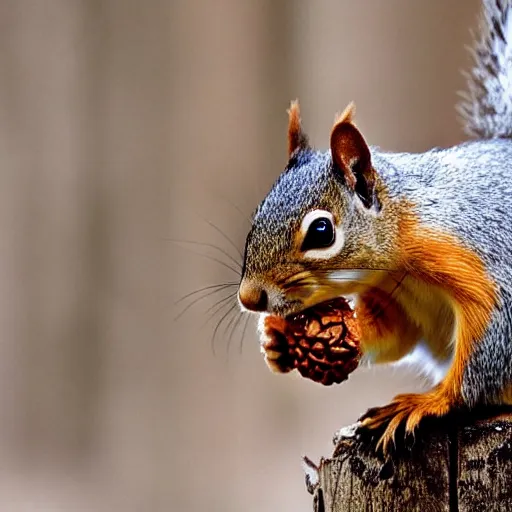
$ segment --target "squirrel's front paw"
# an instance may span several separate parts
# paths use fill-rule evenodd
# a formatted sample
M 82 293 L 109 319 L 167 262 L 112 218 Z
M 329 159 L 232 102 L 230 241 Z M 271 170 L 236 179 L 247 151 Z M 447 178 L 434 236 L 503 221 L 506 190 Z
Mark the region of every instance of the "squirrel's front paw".
M 390 404 L 380 407 L 371 408 L 359 419 L 358 435 L 362 437 L 378 437 L 376 448 L 377 451 L 381 450 L 385 454 L 390 451 L 391 443 L 396 444 L 396 432 L 399 427 L 405 427 L 405 435 L 413 433 L 423 418 L 430 416 L 438 417 L 447 414 L 451 408 L 451 401 L 442 391 L 439 387 L 430 392 L 422 394 L 404 394 L 396 396 Z
M 276 373 L 286 373 L 294 369 L 294 357 L 290 355 L 288 343 L 285 333 L 286 325 L 286 321 L 282 318 L 274 316 L 266 316 L 260 324 L 261 340 L 261 350 L 265 357 L 265 361 L 271 370 Z

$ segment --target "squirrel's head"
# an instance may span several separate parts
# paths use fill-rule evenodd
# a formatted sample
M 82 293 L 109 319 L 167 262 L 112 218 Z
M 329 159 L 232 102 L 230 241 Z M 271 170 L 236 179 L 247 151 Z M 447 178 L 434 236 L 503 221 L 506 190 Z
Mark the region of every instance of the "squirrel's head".
M 301 127 L 299 105 L 295 100 L 289 109 L 288 144 L 289 161 L 286 168 L 255 212 L 252 229 L 247 236 L 243 272 L 239 290 L 239 299 L 243 307 L 251 311 L 285 316 L 341 295 L 348 296 L 359 293 L 372 279 L 371 269 L 376 269 L 386 261 L 391 241 L 385 240 L 377 227 L 382 216 L 380 198 L 381 192 L 380 181 L 372 164 L 371 153 L 363 137 L 353 122 L 354 108 L 352 104 L 337 118 L 331 132 L 330 151 L 320 152 L 311 148 Z

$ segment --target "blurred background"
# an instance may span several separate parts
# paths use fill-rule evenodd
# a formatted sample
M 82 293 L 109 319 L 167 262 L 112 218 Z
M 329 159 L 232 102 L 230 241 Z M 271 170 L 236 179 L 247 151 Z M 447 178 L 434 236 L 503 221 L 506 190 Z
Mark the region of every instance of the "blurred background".
M 385 402 L 399 391 L 423 389 L 423 381 L 404 369 L 358 370 L 345 385 L 327 389 L 293 375 L 277 376 L 270 373 L 261 357 L 252 318 L 243 336 L 244 323 L 225 322 L 213 333 L 225 310 L 207 310 L 229 290 L 205 297 L 174 320 L 200 293 L 174 303 L 197 288 L 239 279 L 234 272 L 203 254 L 231 264 L 224 253 L 205 245 L 178 243 L 175 239 L 214 244 L 240 261 L 233 245 L 242 250 L 249 216 L 286 163 L 286 112 L 290 99 L 301 98 L 303 124 L 313 144 L 325 148 L 335 113 L 353 99 L 357 104 L 357 122 L 370 143 L 393 151 L 419 151 L 464 140 L 453 108 L 464 82 L 460 72 L 469 62 L 465 49 L 478 12 L 479 0 L 367 0 L 361 3 L 348 0 L 182 0 L 0 0 L 0 511 L 311 511 L 311 498 L 306 492 L 299 458 L 305 453 L 316 461 L 332 452 L 331 436 L 340 426 L 354 422 L 367 407 Z

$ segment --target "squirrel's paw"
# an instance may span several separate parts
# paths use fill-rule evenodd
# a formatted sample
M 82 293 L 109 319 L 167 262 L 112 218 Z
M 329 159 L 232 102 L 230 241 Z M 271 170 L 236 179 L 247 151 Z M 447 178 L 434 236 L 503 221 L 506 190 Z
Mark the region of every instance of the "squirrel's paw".
M 264 354 L 266 363 L 271 370 L 276 373 L 286 373 L 290 371 L 294 368 L 294 360 L 289 354 L 288 343 L 285 334 L 286 321 L 280 317 L 270 316 L 266 316 L 260 324 L 259 329 L 260 329 L 261 351 Z
M 448 413 L 451 408 L 451 402 L 439 387 L 430 392 L 422 394 L 402 394 L 395 397 L 391 403 L 385 406 L 370 408 L 360 419 L 360 424 L 357 432 L 363 437 L 368 434 L 373 437 L 378 431 L 383 430 L 376 446 L 376 451 L 381 451 L 385 454 L 389 453 L 392 441 L 396 446 L 396 432 L 399 426 L 405 426 L 405 435 L 413 433 L 423 418 L 430 416 L 440 417 Z

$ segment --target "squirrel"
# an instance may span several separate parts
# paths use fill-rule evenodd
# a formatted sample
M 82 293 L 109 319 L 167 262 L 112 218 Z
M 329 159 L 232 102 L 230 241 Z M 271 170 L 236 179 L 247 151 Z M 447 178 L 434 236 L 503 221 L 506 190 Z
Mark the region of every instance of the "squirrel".
M 397 395 L 388 405 L 372 408 L 360 418 L 360 429 L 378 434 L 378 446 L 387 451 L 400 424 L 411 434 L 426 416 L 440 417 L 459 407 L 473 408 L 483 404 L 512 404 L 512 0 L 484 0 L 479 34 L 475 40 L 473 69 L 468 73 L 468 90 L 459 106 L 467 134 L 475 139 L 447 149 L 435 149 L 419 154 L 386 152 L 368 145 L 354 122 L 354 107 L 351 103 L 336 119 L 331 132 L 329 151 L 312 149 L 302 128 L 298 101 L 293 101 L 288 111 L 288 164 L 253 215 L 253 224 L 247 236 L 238 298 L 242 308 L 264 317 L 270 314 L 284 317 L 336 297 L 352 297 L 361 332 L 361 349 L 365 362 L 384 363 L 413 360 L 433 376 L 434 387 L 428 392 Z

